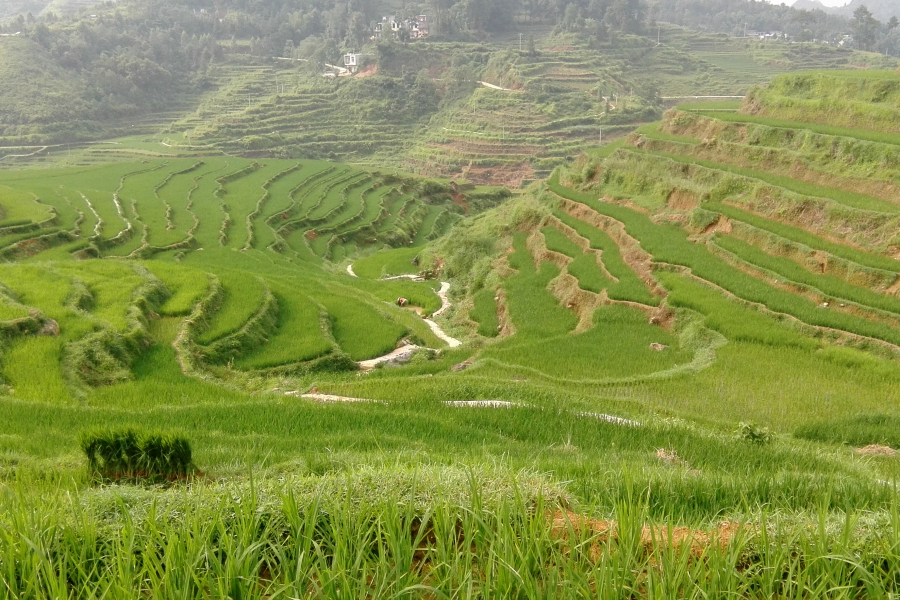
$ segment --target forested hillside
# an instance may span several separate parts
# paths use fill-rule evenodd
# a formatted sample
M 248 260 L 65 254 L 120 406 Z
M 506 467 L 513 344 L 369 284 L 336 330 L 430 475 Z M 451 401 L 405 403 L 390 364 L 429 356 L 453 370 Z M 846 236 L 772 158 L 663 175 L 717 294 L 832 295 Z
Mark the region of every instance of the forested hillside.
M 741 35 L 748 30 L 777 30 L 794 40 L 844 41 L 845 34 L 855 35 L 849 46 L 896 55 L 898 30 L 871 18 L 855 21 L 763 3 L 701 1 L 683 5 L 679 0 L 651 4 L 638 0 L 500 2 L 493 0 L 408 3 L 402 8 L 378 2 L 342 3 L 324 0 L 246 2 L 227 0 L 210 7 L 205 1 L 125 0 L 98 4 L 69 16 L 58 9 L 77 9 L 73 3 L 53 3 L 39 12 L 26 12 L 0 26 L 0 68 L 6 80 L 20 83 L 0 89 L 0 136 L 8 146 L 56 144 L 158 129 L 197 107 L 204 92 L 244 86 L 239 73 L 222 69 L 237 57 L 250 55 L 256 62 L 290 58 L 297 71 L 320 78 L 327 65 L 341 65 L 344 52 L 362 52 L 363 59 L 396 79 L 343 95 L 365 111 L 386 115 L 387 109 L 402 126 L 420 127 L 431 117 L 459 101 L 478 80 L 503 75 L 508 84 L 526 86 L 548 98 L 562 91 L 557 76 L 581 78 L 580 85 L 605 107 L 596 94 L 639 97 L 642 108 L 659 108 L 658 96 L 685 93 L 716 93 L 713 86 L 701 85 L 689 90 L 667 85 L 679 62 L 689 74 L 695 57 L 672 55 L 671 49 L 695 51 L 706 42 L 684 42 L 681 35 L 660 37 L 668 22 L 703 31 Z M 410 40 L 407 34 L 373 40 L 375 23 L 395 13 L 399 18 L 426 13 L 430 22 L 428 40 Z M 571 50 L 543 72 L 551 77 L 539 82 L 523 73 L 540 50 Z M 279 91 L 302 93 L 296 77 L 246 89 L 248 103 Z M 861 55 L 836 66 L 890 66 Z M 512 48 L 529 58 L 522 63 L 493 55 Z M 40 7 L 22 3 L 6 5 L 8 11 L 26 11 Z M 788 70 L 797 66 L 774 56 L 769 61 Z M 583 102 L 563 101 L 576 111 L 584 112 Z M 299 149 L 293 143 L 279 143 L 282 153 Z M 806 53 L 814 55 L 824 47 L 810 43 Z M 236 143 L 246 149 L 258 142 L 245 139 Z M 722 40 L 722 46 L 735 51 L 734 41 Z M 404 147 L 408 132 L 393 141 Z M 500 74 L 502 62 L 516 66 Z M 737 79 L 735 87 L 758 82 Z M 451 45 L 423 49 L 422 43 Z M 830 65 L 821 62 L 805 66 L 818 68 Z M 666 47 L 655 51 L 657 40 Z
M 62 142 L 100 136 L 128 126 L 122 119 L 150 112 L 168 112 L 182 108 L 204 85 L 202 75 L 213 60 L 221 55 L 220 47 L 190 10 L 173 5 L 167 8 L 136 3 L 119 7 L 112 5 L 98 7 L 99 15 L 60 21 L 51 14 L 40 19 L 20 19 L 7 25 L 6 32 L 22 34 L 0 37 L 0 67 L 17 85 L 2 88 L 3 108 L 0 114 L 0 135 L 35 142 Z

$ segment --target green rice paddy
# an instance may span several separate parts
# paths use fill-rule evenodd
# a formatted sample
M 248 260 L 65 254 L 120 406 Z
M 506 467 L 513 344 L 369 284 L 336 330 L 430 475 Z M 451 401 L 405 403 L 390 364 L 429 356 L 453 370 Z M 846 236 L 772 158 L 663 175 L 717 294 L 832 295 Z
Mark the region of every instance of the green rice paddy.
M 9 597 L 244 597 L 758 597 L 895 597 L 898 588 L 900 356 L 896 206 L 887 200 L 816 188 L 810 183 L 733 164 L 742 144 L 729 141 L 716 161 L 696 158 L 698 140 L 668 133 L 662 124 L 639 132 L 667 150 L 648 151 L 638 135 L 584 156 L 501 205 L 465 217 L 459 204 L 417 196 L 421 182 L 329 162 L 225 157 L 156 158 L 143 163 L 0 174 L 1 241 L 15 250 L 0 269 L 0 581 Z M 98 428 L 148 427 L 188 438 L 202 476 L 158 485 L 93 480 L 78 450 L 79 433 Z M 674 528 L 729 531 L 727 542 L 666 538 Z M 408 344 L 413 352 L 369 369 L 364 363 Z M 47 243 L 48 215 L 67 237 Z M 749 61 L 721 59 L 721 68 L 744 69 Z M 831 135 L 796 125 L 803 136 Z

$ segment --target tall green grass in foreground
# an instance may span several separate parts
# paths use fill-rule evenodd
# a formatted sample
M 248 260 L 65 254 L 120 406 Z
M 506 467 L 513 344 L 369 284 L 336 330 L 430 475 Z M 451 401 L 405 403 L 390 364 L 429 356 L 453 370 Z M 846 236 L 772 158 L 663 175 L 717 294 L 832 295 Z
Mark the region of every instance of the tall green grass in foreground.
M 87 493 L 80 500 L 64 494 L 11 489 L 0 495 L 0 581 L 11 598 L 111 597 L 284 599 L 295 598 L 773 598 L 892 598 L 900 588 L 900 512 L 897 507 L 876 516 L 850 513 L 842 517 L 819 511 L 810 527 L 761 513 L 754 523 L 736 522 L 717 530 L 712 523 L 693 524 L 697 529 L 674 530 L 667 522 L 649 519 L 639 490 L 604 516 L 612 521 L 590 520 L 577 512 L 562 509 L 559 491 L 532 477 L 530 481 L 486 480 L 485 473 L 442 470 L 435 472 L 365 472 L 353 476 L 291 479 L 282 485 L 196 486 L 190 494 L 178 489 L 162 492 L 110 488 Z

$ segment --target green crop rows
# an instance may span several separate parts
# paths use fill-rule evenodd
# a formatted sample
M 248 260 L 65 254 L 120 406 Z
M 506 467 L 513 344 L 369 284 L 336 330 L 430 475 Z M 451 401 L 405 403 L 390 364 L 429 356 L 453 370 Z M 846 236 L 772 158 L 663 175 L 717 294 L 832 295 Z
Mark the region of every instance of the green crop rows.
M 890 194 L 896 178 L 895 145 L 853 132 L 856 116 L 839 132 L 798 123 L 786 78 L 729 113 L 676 111 L 603 149 L 586 153 L 504 202 L 470 187 L 315 160 L 206 156 L 158 157 L 137 163 L 0 173 L 0 582 L 11 597 L 247 597 L 695 597 L 895 597 L 900 568 L 897 497 L 900 403 L 900 212 Z M 137 468 L 155 457 L 121 457 L 128 477 L 86 466 L 78 448 L 81 432 L 100 431 L 97 444 L 133 437 L 148 454 L 151 440 L 190 440 L 195 473 L 180 467 L 149 486 Z M 447 133 L 447 153 L 501 152 L 503 165 L 515 164 L 531 141 L 527 129 L 557 125 L 527 121 L 523 101 L 482 95 L 482 109 L 524 121 L 514 141 L 488 136 L 485 145 Z M 596 66 L 570 50 L 519 62 L 523 83 L 538 76 L 578 94 L 595 83 Z M 317 115 L 339 92 L 257 106 L 231 125 L 254 143 L 298 112 Z M 714 49 L 700 55 L 723 71 L 763 77 L 766 48 Z M 863 114 L 871 80 L 836 74 L 851 116 Z M 219 123 L 186 123 L 225 149 L 236 144 Z M 470 106 L 452 121 L 474 126 L 489 113 Z M 832 148 L 841 161 L 828 171 L 822 148 Z M 315 125 L 322 152 L 335 147 Z M 263 81 L 267 72 L 248 69 L 247 81 Z M 807 90 L 811 75 L 800 74 L 796 87 Z M 238 87 L 209 98 L 238 98 Z

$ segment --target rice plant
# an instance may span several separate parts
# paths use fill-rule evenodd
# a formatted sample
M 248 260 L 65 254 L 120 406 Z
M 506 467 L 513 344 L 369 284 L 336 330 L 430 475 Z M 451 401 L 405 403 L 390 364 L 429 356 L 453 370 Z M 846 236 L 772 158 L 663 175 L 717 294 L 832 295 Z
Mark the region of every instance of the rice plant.
M 808 324 L 838 329 L 894 343 L 900 343 L 900 335 L 891 329 L 851 314 L 822 310 L 817 304 L 790 292 L 779 289 L 730 266 L 703 247 L 688 241 L 686 231 L 670 225 L 657 225 L 646 216 L 626 207 L 611 203 L 601 202 L 589 195 L 574 193 L 551 180 L 551 188 L 560 195 L 584 203 L 596 211 L 614 218 L 623 223 L 630 234 L 640 241 L 644 249 L 651 253 L 657 261 L 690 268 L 696 276 L 711 282 L 746 300 L 763 304 L 774 311 L 789 314 Z
M 404 249 L 384 250 L 380 251 L 353 263 L 353 270 L 360 277 L 372 279 L 378 279 L 384 276 L 393 276 L 405 274 L 417 274 L 422 268 L 414 262 L 416 258 L 420 253 L 418 248 L 402 248 Z
M 264 283 L 249 273 L 227 271 L 219 275 L 224 291 L 224 298 L 221 305 L 211 317 L 208 327 L 198 336 L 198 343 L 207 344 L 239 329 L 256 311 L 262 302 L 264 294 Z
M 470 318 L 478 324 L 478 334 L 487 337 L 496 337 L 499 332 L 500 325 L 498 317 L 498 306 L 496 298 L 496 291 L 487 288 L 480 291 L 473 296 L 473 307 L 469 314 Z
M 101 430 L 85 432 L 80 436 L 80 446 L 87 459 L 89 468 L 93 473 L 108 477 L 152 477 L 157 476 L 168 477 L 185 476 L 194 469 L 190 444 L 185 438 L 161 433 L 125 429 L 125 430 Z

